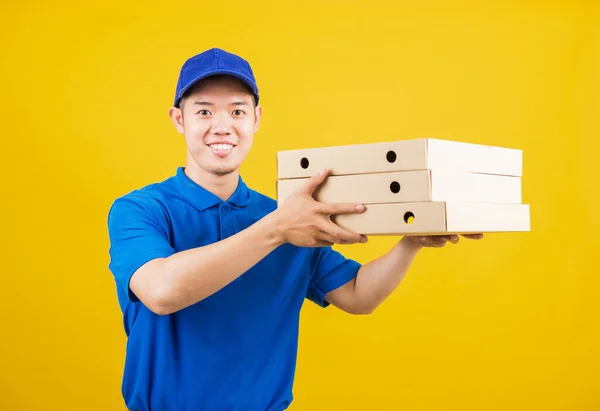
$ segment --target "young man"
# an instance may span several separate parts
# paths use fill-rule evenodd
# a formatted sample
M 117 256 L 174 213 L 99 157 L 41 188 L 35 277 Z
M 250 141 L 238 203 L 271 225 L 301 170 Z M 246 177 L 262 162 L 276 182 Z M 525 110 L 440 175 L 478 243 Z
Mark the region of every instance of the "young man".
M 258 90 L 251 67 L 244 59 L 220 49 L 211 49 L 189 59 L 180 70 L 174 105 L 168 112 L 175 127 L 185 138 L 188 150 L 185 167 L 178 168 L 175 175 L 165 181 L 147 186 L 118 198 L 109 211 L 110 268 L 114 276 L 128 340 L 122 390 L 128 409 L 134 411 L 189 411 L 211 410 L 277 411 L 287 409 L 291 401 L 297 349 L 299 313 L 305 298 L 325 307 L 331 304 L 351 314 L 370 314 L 399 284 L 419 250 L 425 246 L 439 247 L 459 239 L 455 236 L 425 237 L 404 237 L 386 254 L 364 265 L 343 257 L 330 245 L 366 242 L 365 236 L 342 229 L 329 219 L 332 214 L 363 212 L 361 204 L 323 204 L 312 199 L 312 192 L 326 177 L 326 171 L 314 176 L 279 209 L 275 201 L 247 187 L 241 177 L 239 169 L 249 150 L 262 118 Z

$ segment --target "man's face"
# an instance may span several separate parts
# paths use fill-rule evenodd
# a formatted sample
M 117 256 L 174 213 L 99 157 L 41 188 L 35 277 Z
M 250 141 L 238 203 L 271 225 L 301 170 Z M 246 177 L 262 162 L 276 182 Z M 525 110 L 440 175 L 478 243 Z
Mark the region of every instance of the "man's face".
M 176 110 L 171 110 L 171 116 L 178 131 L 184 134 L 190 156 L 198 168 L 210 174 L 222 176 L 238 170 L 248 153 L 253 141 L 253 136 L 258 130 L 262 108 L 254 106 L 254 96 L 238 81 L 230 77 L 206 79 L 197 84 L 182 104 L 181 113 Z

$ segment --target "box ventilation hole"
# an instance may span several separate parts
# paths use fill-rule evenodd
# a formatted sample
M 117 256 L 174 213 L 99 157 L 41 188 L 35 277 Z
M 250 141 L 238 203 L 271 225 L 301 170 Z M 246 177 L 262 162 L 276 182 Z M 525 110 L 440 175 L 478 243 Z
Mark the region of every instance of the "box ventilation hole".
M 404 215 L 404 221 L 408 224 L 413 224 L 415 219 L 415 217 L 413 213 L 411 212 L 406 212 Z
M 401 188 L 400 184 L 396 181 L 395 181 L 390 184 L 390 189 L 392 193 L 397 193 L 399 192 Z
M 397 156 L 395 152 L 393 151 L 388 151 L 386 157 L 388 162 L 393 163 L 396 161 Z
M 307 169 L 309 165 L 309 161 L 306 157 L 302 158 L 300 163 L 302 168 L 305 169 Z

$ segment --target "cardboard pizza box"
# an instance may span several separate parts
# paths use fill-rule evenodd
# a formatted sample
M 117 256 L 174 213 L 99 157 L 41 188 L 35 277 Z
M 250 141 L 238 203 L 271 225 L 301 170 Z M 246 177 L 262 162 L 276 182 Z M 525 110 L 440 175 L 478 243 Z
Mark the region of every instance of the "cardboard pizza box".
M 520 177 L 439 170 L 420 170 L 416 171 L 406 171 L 336 176 L 328 176 L 312 195 L 318 201 L 328 203 L 350 203 L 354 202 L 364 204 L 407 202 L 445 201 L 456 202 L 511 203 L 522 203 L 522 189 Z M 277 180 L 277 199 L 280 206 L 292 193 L 307 182 L 308 178 Z
M 316 174 L 324 168 L 328 168 L 331 175 L 346 175 L 415 170 L 444 170 L 514 176 L 522 177 L 522 151 L 518 149 L 430 138 L 361 144 L 289 150 L 277 152 L 277 179 L 286 179 L 308 177 Z
M 415 203 L 395 203 L 366 205 L 365 212 L 358 214 L 343 214 L 332 216 L 332 220 L 340 226 L 354 232 L 367 235 L 433 235 L 479 233 L 522 232 L 530 232 L 530 208 L 528 204 L 469 203 L 453 202 L 417 202 Z

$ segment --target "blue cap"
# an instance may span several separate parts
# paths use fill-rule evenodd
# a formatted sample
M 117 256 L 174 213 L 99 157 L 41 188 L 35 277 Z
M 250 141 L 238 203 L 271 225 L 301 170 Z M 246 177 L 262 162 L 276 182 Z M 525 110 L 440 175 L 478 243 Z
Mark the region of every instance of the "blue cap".
M 244 82 L 250 89 L 254 95 L 257 105 L 259 98 L 259 92 L 253 72 L 249 63 L 241 57 L 218 48 L 212 48 L 188 59 L 182 67 L 177 84 L 174 104 L 177 108 L 181 99 L 187 90 L 200 80 L 215 75 L 230 75 Z

